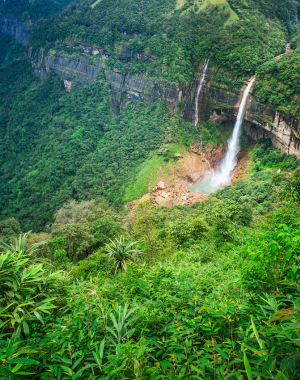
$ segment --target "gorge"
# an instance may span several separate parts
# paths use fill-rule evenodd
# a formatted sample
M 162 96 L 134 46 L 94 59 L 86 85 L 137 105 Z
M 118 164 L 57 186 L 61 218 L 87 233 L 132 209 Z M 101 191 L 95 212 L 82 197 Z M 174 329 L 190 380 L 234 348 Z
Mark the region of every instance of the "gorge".
M 29 49 L 29 58 L 37 76 L 42 80 L 46 79 L 48 71 L 52 69 L 64 83 L 66 89 L 70 90 L 78 81 L 84 85 L 92 83 L 102 69 L 106 79 L 112 89 L 113 93 L 111 100 L 114 105 L 120 109 L 124 108 L 129 100 L 134 101 L 138 100 L 150 105 L 159 99 L 163 99 L 166 103 L 170 114 L 175 114 L 182 99 L 186 99 L 182 110 L 186 120 L 195 120 L 194 113 L 196 112 L 199 118 L 204 121 L 209 119 L 219 123 L 227 121 L 233 121 L 237 115 L 240 98 L 240 91 L 220 86 L 218 82 L 214 81 L 214 77 L 218 74 L 218 69 L 214 67 L 208 70 L 207 79 L 202 96 L 202 109 L 195 110 L 194 95 L 199 89 L 194 81 L 177 84 L 164 81 L 158 81 L 154 78 L 144 74 L 134 75 L 112 70 L 106 65 L 106 61 L 100 58 L 92 58 L 87 55 L 75 53 L 71 56 L 65 53 L 49 53 L 44 57 L 43 49 L 33 57 Z M 271 138 L 274 147 L 279 148 L 284 152 L 300 157 L 299 126 L 299 120 L 273 107 L 270 103 L 262 101 L 254 94 L 249 97 L 249 104 L 245 116 L 246 122 L 244 129 L 248 136 L 257 141 L 262 138 Z M 124 44 L 118 58 L 133 54 Z M 205 69 L 205 61 L 199 70 Z
M 105 77 L 113 92 L 111 99 L 113 105 L 121 110 L 125 107 L 128 101 L 142 101 L 149 106 L 159 99 L 163 99 L 166 103 L 170 113 L 174 114 L 182 99 L 189 99 L 185 104 L 183 112 L 186 120 L 193 120 L 194 107 L 192 99 L 196 99 L 192 92 L 198 91 L 199 87 L 195 88 L 195 82 L 170 83 L 165 81 L 158 81 L 153 77 L 143 74 L 136 75 L 128 74 L 113 70 L 106 64 L 108 58 L 102 50 L 97 48 L 79 45 L 72 54 L 61 52 L 57 49 L 44 54 L 44 48 L 32 55 L 32 48 L 28 49 L 28 57 L 35 72 L 40 80 L 45 80 L 50 70 L 54 71 L 63 82 L 66 90 L 70 91 L 77 81 L 84 85 L 92 83 L 100 72 L 104 72 Z M 299 146 L 299 120 L 275 108 L 269 103 L 261 100 L 257 95 L 253 94 L 250 98 L 246 116 L 245 132 L 253 139 L 270 138 L 274 147 L 279 148 L 284 152 L 300 157 Z M 218 122 L 231 121 L 237 115 L 240 93 L 235 89 L 225 88 L 213 80 L 218 73 L 218 68 L 212 66 L 208 73 L 207 87 L 202 97 L 203 108 L 200 112 L 200 119 L 205 120 L 209 119 Z M 2 18 L 2 28 L 0 24 L 0 33 L 9 35 L 22 45 L 28 46 L 30 35 L 35 23 L 30 20 L 20 21 L 15 18 Z M 128 43 L 123 43 L 117 58 L 122 61 L 127 59 L 150 60 L 142 52 L 133 54 L 132 50 L 128 49 Z M 99 53 L 101 58 L 96 57 Z
M 0 380 L 227 380 L 299 380 L 300 368 L 300 125 L 300 2 L 290 0 L 0 0 Z

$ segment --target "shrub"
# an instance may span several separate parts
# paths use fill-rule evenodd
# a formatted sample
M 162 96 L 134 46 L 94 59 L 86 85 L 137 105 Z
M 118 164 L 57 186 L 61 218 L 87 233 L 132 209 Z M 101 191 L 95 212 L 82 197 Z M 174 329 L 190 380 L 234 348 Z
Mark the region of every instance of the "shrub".
M 208 231 L 208 227 L 207 223 L 203 220 L 199 218 L 186 217 L 186 218 L 173 223 L 171 227 L 166 229 L 166 232 L 169 234 L 176 244 L 181 245 L 188 245 L 204 237 L 204 234 Z
M 100 250 L 100 251 L 79 262 L 76 268 L 72 270 L 71 275 L 73 279 L 87 279 L 91 277 L 96 277 L 100 278 L 109 276 L 113 273 L 114 265 L 114 261 L 107 254 Z

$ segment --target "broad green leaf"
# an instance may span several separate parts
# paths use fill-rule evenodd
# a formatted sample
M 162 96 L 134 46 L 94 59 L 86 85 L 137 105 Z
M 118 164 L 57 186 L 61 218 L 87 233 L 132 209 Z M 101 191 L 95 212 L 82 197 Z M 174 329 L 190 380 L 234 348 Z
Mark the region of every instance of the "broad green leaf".
M 244 361 L 245 367 L 247 374 L 249 380 L 253 380 L 251 369 L 250 365 L 249 364 L 248 358 L 247 358 L 245 350 L 244 351 Z
M 77 360 L 76 361 L 73 365 L 73 370 L 77 367 L 80 362 L 82 361 L 83 357 L 82 357 Z
M 23 365 L 23 363 L 20 363 L 16 364 L 16 365 L 12 370 L 13 373 L 17 372 Z
M 296 330 L 300 330 L 300 322 L 296 322 L 298 323 L 294 323 L 289 325 L 285 327 L 283 331 L 289 331 Z
M 20 364 L 18 363 L 25 364 L 34 364 L 38 365 L 39 363 L 38 361 L 31 359 L 25 358 L 21 358 L 17 357 L 19 358 L 15 358 L 8 360 L 8 364 Z
M 289 380 L 282 372 L 278 371 L 279 374 L 281 375 L 280 380 Z
M 33 312 L 39 321 L 44 325 L 44 322 L 41 315 L 35 310 L 33 310 Z
M 252 316 L 251 318 L 251 323 L 256 339 L 261 349 L 265 348 L 264 347 L 264 345 L 262 341 L 260 340 L 258 332 L 255 325 Z
M 29 327 L 26 321 L 23 321 L 23 328 L 25 335 L 29 335 Z
M 134 334 L 135 330 L 135 328 L 132 329 L 128 332 L 127 337 L 129 338 Z

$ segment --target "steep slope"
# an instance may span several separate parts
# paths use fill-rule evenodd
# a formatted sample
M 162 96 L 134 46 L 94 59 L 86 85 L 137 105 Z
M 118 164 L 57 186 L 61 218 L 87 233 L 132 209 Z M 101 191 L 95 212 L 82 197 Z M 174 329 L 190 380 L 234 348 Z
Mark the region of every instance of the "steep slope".
M 149 154 L 164 143 L 171 143 L 182 138 L 191 131 L 191 125 L 184 123 L 178 118 L 170 120 L 164 104 L 159 102 L 150 107 L 138 102 L 128 106 L 120 116 L 113 118 L 111 105 L 109 101 L 110 89 L 103 76 L 99 76 L 94 83 L 86 87 L 77 87 L 72 93 L 65 92 L 61 83 L 52 75 L 42 84 L 38 86 L 38 80 L 32 73 L 27 61 L 19 61 L 0 72 L 0 127 L 2 139 L 1 144 L 1 208 L 3 216 L 15 215 L 27 229 L 41 229 L 46 223 L 51 221 L 54 211 L 69 198 L 83 199 L 88 198 L 98 198 L 103 196 L 117 206 L 127 185 L 134 177 L 135 169 Z
M 255 1 L 250 5 L 229 3 L 225 1 L 205 1 L 199 5 L 198 1 L 180 2 L 179 6 L 174 0 L 166 2 L 161 0 L 136 2 L 127 0 L 103 0 L 93 4 L 89 1 L 73 3 L 58 15 L 42 21 L 36 25 L 32 36 L 31 43 L 34 53 L 45 46 L 45 41 L 52 46 L 56 45 L 73 47 L 79 44 L 101 48 L 106 52 L 111 59 L 110 64 L 122 70 L 131 69 L 126 58 L 121 64 L 116 59 L 116 52 L 120 44 L 124 41 L 130 42 L 128 48 L 134 53 L 144 53 L 149 56 L 151 62 L 142 66 L 140 70 L 152 70 L 153 75 L 176 81 L 189 80 L 203 55 L 208 54 L 220 65 L 230 67 L 236 74 L 246 70 L 252 72 L 259 64 L 284 51 L 288 33 L 284 22 L 280 22 L 276 17 L 271 19 L 274 14 L 266 12 L 267 16 L 257 10 Z M 286 6 L 290 17 L 294 16 L 295 8 Z M 229 6 L 237 8 L 235 13 Z
M 30 21 L 34 21 L 26 59 L 17 61 L 0 71 L 1 189 L 1 218 L 15 215 L 26 229 L 42 230 L 47 223 L 52 223 L 54 211 L 69 199 L 106 199 L 118 206 L 136 197 L 134 193 L 124 198 L 126 188 L 135 188 L 135 180 L 143 162 L 157 155 L 167 160 L 173 159 L 166 145 L 178 144 L 188 149 L 197 139 L 193 125 L 195 93 L 200 60 L 209 54 L 211 69 L 201 97 L 200 118 L 205 124 L 210 119 L 216 122 L 215 113 L 224 114 L 224 103 L 230 116 L 221 121 L 233 120 L 242 86 L 261 64 L 284 51 L 287 40 L 294 27 L 291 21 L 298 12 L 293 3 L 276 1 L 273 7 L 265 7 L 258 1 L 243 2 L 222 0 L 188 1 L 133 1 L 127 0 L 80 1 L 70 4 L 61 12 L 35 22 L 40 17 L 56 11 L 67 2 L 51 2 L 44 8 L 42 3 L 22 1 L 2 3 L 0 10 L 2 15 L 12 13 L 23 26 Z M 281 6 L 286 8 L 287 16 L 277 12 Z M 12 49 L 11 57 L 20 55 Z M 209 142 L 209 132 L 204 139 L 204 143 Z M 233 92 L 227 99 L 229 86 Z M 15 38 L 17 29 L 12 26 Z M 229 71 L 229 78 L 222 75 Z

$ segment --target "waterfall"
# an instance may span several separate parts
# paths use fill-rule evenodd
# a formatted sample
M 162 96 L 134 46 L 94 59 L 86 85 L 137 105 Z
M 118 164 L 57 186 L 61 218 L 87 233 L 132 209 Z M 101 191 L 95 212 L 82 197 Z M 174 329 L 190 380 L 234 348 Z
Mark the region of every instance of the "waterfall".
M 239 109 L 236 122 L 231 136 L 228 141 L 228 149 L 224 158 L 221 163 L 219 171 L 213 175 L 213 176 L 210 180 L 197 184 L 193 185 L 190 189 L 191 191 L 198 190 L 206 194 L 218 189 L 230 182 L 232 172 L 235 167 L 237 163 L 237 155 L 239 151 L 240 145 L 240 138 L 242 130 L 242 126 L 246 108 L 247 100 L 249 93 L 255 79 L 254 77 L 247 86 L 244 91 L 241 103 Z
M 197 126 L 198 126 L 198 106 L 199 98 L 202 88 L 203 84 L 206 74 L 209 60 L 207 59 L 205 59 L 204 63 L 202 68 L 201 75 L 195 101 L 195 110 L 194 125 L 197 131 L 200 141 L 200 151 L 202 152 L 203 143 L 202 136 Z M 208 165 L 211 172 L 212 171 L 213 173 L 213 171 L 208 160 L 206 158 L 204 154 L 203 155 L 204 159 Z
M 226 155 L 221 164 L 219 173 L 212 179 L 214 183 L 219 185 L 223 184 L 227 184 L 230 180 L 231 174 L 237 163 L 237 155 L 239 151 L 240 145 L 240 138 L 242 130 L 242 126 L 245 113 L 248 96 L 253 83 L 255 79 L 254 77 L 247 86 L 244 91 L 241 103 L 239 109 L 236 122 L 231 136 L 228 141 L 228 149 Z
M 194 125 L 196 128 L 200 136 L 199 132 L 197 128 L 198 122 L 198 102 L 201 91 L 205 77 L 208 66 L 208 60 L 205 60 L 204 64 L 202 68 L 201 76 L 199 84 L 197 91 L 195 102 L 195 110 Z M 202 141 L 202 137 L 201 137 L 201 141 Z

